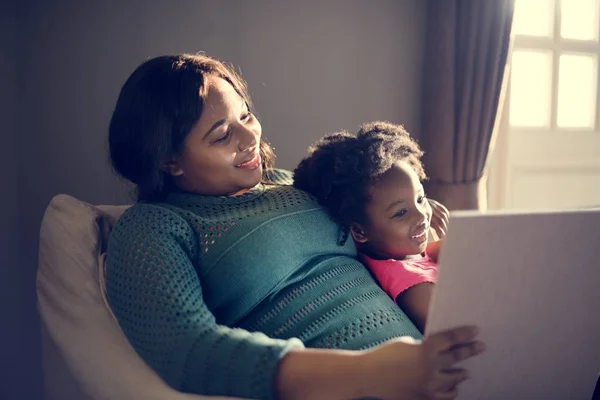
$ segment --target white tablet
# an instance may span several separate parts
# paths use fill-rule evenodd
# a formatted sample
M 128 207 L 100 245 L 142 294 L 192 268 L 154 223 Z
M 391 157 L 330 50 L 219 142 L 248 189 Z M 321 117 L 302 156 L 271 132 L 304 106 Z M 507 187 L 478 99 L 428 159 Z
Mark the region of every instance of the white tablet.
M 440 256 L 439 275 L 429 312 L 426 334 L 465 324 L 474 324 L 481 328 L 481 338 L 488 348 L 484 354 L 464 362 L 473 377 L 460 386 L 460 399 L 591 399 L 600 371 L 600 209 L 555 212 L 499 213 L 451 212 L 449 230 Z

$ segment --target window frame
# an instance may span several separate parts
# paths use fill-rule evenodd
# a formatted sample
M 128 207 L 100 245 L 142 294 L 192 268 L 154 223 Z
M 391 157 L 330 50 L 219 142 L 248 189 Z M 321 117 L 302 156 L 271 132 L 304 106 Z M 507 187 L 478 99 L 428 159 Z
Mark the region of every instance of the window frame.
M 600 129 L 600 40 L 582 40 L 562 38 L 560 31 L 561 23 L 561 4 L 563 0 L 554 0 L 553 30 L 551 37 L 522 35 L 515 33 L 512 48 L 512 52 L 520 50 L 543 51 L 550 51 L 552 55 L 551 76 L 550 122 L 549 126 L 543 126 L 535 127 L 511 125 L 507 119 L 507 129 L 511 132 L 552 132 L 557 133 L 564 132 L 568 133 L 577 132 L 598 133 Z M 596 56 L 596 96 L 595 113 L 593 127 L 561 127 L 557 126 L 558 106 L 558 93 L 560 56 L 569 54 L 586 55 Z M 507 92 L 506 104 L 507 112 L 511 109 L 510 81 Z M 600 1 L 595 0 L 596 13 L 600 17 Z M 600 21 L 596 29 L 596 37 L 600 39 Z M 509 62 L 512 66 L 512 53 Z
M 572 172 L 576 170 L 595 171 L 600 170 L 600 0 L 595 0 L 598 15 L 597 40 L 583 40 L 563 39 L 560 33 L 561 19 L 561 0 L 553 0 L 553 15 L 552 36 L 537 36 L 516 34 L 514 25 L 511 37 L 511 42 L 505 72 L 508 78 L 504 82 L 499 104 L 496 130 L 498 134 L 490 149 L 491 153 L 485 175 L 487 194 L 485 207 L 491 209 L 514 209 L 514 187 L 515 177 L 525 169 L 535 169 L 539 171 L 558 169 Z M 512 53 L 516 50 L 550 51 L 552 55 L 552 74 L 550 114 L 549 125 L 536 127 L 518 126 L 510 126 Z M 558 84 L 560 55 L 574 52 L 597 56 L 596 100 L 594 128 L 562 128 L 557 126 L 558 104 Z

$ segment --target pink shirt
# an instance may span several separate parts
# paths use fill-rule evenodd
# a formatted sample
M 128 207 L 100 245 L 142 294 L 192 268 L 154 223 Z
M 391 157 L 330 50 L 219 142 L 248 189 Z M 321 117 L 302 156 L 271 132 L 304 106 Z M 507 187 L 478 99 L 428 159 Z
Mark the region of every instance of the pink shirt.
M 379 260 L 371 258 L 362 253 L 359 253 L 360 260 L 367 266 L 375 277 L 379 284 L 390 297 L 395 300 L 399 294 L 417 284 L 429 282 L 434 284 L 437 279 L 438 268 L 436 263 L 429 256 L 425 254 L 421 257 L 402 260 L 389 259 L 385 260 Z

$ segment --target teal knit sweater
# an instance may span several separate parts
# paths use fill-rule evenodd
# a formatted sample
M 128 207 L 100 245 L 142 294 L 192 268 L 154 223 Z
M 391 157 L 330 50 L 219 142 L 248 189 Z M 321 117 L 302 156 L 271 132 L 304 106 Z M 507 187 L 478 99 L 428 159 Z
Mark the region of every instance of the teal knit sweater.
M 289 349 L 306 347 L 365 349 L 394 337 L 407 335 L 419 338 L 420 334 L 407 317 L 376 284 L 367 271 L 355 258 L 356 250 L 351 240 L 340 245 L 340 230 L 311 196 L 290 186 L 292 174 L 276 169 L 269 174 L 274 185 L 261 185 L 238 197 L 214 197 L 172 192 L 163 203 L 137 203 L 119 219 L 110 237 L 107 261 L 107 296 L 111 307 L 127 337 L 141 357 L 172 387 L 186 392 L 264 399 L 273 398 L 274 378 L 278 363 Z

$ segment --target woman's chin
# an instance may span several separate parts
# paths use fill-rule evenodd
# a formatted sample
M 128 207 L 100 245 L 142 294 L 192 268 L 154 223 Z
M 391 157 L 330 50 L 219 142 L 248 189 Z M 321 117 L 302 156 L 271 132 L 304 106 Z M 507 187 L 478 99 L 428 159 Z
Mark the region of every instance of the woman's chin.
M 237 175 L 238 186 L 239 186 L 245 189 L 250 189 L 254 187 L 259 184 L 262 180 L 262 175 L 263 175 L 261 165 L 258 168 L 250 170 L 248 169 L 239 169 Z
M 251 179 L 244 179 L 244 180 L 240 182 L 240 187 L 244 190 L 249 190 L 255 188 L 262 180 L 262 174 L 260 174 L 260 175 Z

